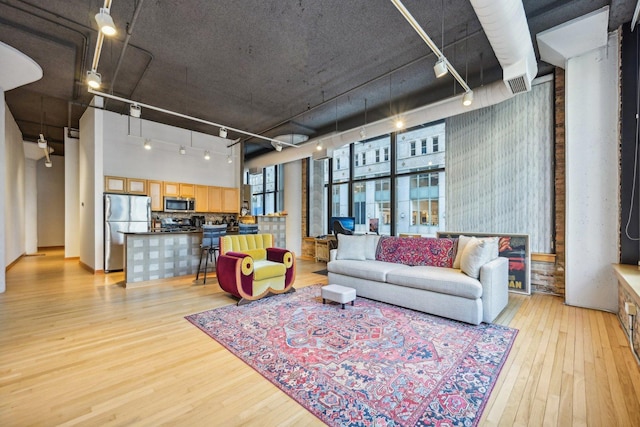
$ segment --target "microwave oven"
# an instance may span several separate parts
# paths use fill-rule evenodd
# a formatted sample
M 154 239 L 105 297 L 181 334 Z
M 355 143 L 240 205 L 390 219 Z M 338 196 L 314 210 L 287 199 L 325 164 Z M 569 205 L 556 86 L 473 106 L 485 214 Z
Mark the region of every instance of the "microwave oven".
M 191 212 L 195 211 L 195 200 L 191 198 L 168 197 L 164 197 L 164 212 Z

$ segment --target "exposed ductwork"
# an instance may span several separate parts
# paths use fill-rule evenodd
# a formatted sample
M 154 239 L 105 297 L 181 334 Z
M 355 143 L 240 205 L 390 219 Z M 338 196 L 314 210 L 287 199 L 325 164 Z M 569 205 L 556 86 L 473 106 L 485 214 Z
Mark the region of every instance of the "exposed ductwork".
M 503 69 L 503 80 L 474 89 L 474 103 L 470 106 L 462 106 L 462 94 L 401 114 L 407 128 L 442 119 L 497 104 L 510 98 L 519 93 L 529 91 L 537 72 L 537 63 L 523 5 L 520 0 L 470 0 L 497 58 Z M 315 144 L 321 140 L 327 152 L 351 142 L 360 140 L 360 131 L 364 128 L 368 139 L 395 131 L 394 124 L 387 118 L 364 126 L 338 133 L 314 138 L 301 145 L 299 150 L 288 150 L 284 152 L 272 152 L 246 162 L 246 167 L 260 167 L 289 162 L 313 156 L 315 151 Z
M 531 84 L 537 73 L 537 63 L 522 1 L 510 0 L 469 0 L 494 51 L 497 58 L 503 69 L 503 80 L 511 92 L 515 94 L 531 90 Z

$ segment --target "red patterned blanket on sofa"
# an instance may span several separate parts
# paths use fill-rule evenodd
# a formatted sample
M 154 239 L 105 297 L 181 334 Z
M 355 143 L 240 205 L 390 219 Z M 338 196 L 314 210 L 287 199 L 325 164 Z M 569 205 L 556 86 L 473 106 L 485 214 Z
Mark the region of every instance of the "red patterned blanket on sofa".
M 376 260 L 402 264 L 412 266 L 426 266 L 445 267 L 452 268 L 455 256 L 456 244 L 456 239 L 446 238 L 415 238 L 384 236 L 380 238 L 376 253 Z

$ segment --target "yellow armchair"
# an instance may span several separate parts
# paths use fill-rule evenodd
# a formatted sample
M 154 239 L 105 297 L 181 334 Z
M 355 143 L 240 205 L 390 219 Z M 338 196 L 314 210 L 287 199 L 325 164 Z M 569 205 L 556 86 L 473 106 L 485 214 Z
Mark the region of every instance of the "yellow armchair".
M 220 238 L 220 253 L 217 263 L 217 278 L 222 289 L 240 299 L 239 305 L 270 295 L 295 291 L 293 285 L 295 278 L 295 257 L 293 252 L 285 249 L 273 247 L 273 236 L 269 234 L 248 234 L 246 235 L 228 235 Z

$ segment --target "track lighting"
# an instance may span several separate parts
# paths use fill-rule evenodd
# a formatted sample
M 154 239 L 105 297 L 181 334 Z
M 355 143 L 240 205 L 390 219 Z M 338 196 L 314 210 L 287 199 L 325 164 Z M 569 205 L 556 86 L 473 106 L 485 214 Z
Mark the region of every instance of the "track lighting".
M 473 100 L 473 91 L 471 90 L 467 90 L 469 91 L 466 91 L 463 97 L 463 105 L 465 106 L 469 106 L 472 104 Z
M 186 150 L 184 146 L 185 145 L 181 145 L 179 150 L 179 154 L 181 155 L 185 155 L 186 154 Z
M 151 149 L 151 145 L 149 139 L 145 139 L 143 145 L 146 150 L 150 150 Z
M 223 127 L 219 129 L 219 136 L 222 138 L 226 138 L 227 136 L 227 129 Z
M 111 36 L 115 35 L 117 31 L 113 20 L 110 14 L 109 9 L 105 8 L 100 8 L 100 12 L 94 16 L 99 28 L 102 33 L 107 36 Z
M 366 137 L 366 131 L 364 127 L 364 126 L 360 129 L 360 133 L 359 134 L 361 139 L 365 139 Z
M 444 56 L 441 56 L 438 60 L 434 66 L 434 71 L 436 78 L 440 78 L 447 74 L 448 70 L 445 58 Z
M 274 141 L 271 141 L 271 145 L 275 148 L 276 151 L 281 152 L 283 147 L 282 148 L 282 144 L 278 141 L 276 140 L 272 140 Z
M 51 168 L 52 166 L 52 161 L 50 160 L 45 160 L 45 165 L 47 168 Z
M 316 145 L 316 149 L 317 151 L 321 151 L 323 148 L 323 147 L 321 142 L 317 142 Z
M 131 106 L 130 104 L 130 116 L 135 118 L 139 118 L 141 115 L 141 108 L 140 106 L 136 104 L 132 104 Z
M 402 129 L 404 126 L 404 124 L 402 120 L 401 119 L 397 119 L 395 123 L 395 127 L 398 129 Z
M 95 89 L 100 88 L 101 84 L 101 75 L 94 70 L 90 70 L 88 71 L 87 72 L 87 83 L 91 88 Z
M 210 160 L 210 153 L 208 150 L 204 152 L 204 159 L 206 160 Z
M 47 147 L 47 142 L 42 133 L 40 133 L 38 141 L 37 140 L 38 146 L 39 148 L 46 149 Z
M 230 164 L 233 162 L 231 155 L 228 155 L 227 158 L 227 163 Z

